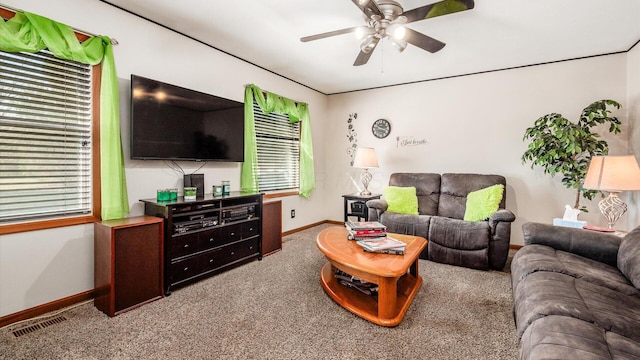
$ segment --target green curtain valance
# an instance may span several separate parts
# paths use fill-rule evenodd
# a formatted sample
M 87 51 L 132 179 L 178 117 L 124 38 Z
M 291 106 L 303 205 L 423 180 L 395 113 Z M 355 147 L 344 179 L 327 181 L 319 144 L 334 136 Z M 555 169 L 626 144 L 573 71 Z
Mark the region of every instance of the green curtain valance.
M 82 43 L 76 38 L 74 30 L 68 26 L 38 15 L 20 11 L 12 19 L 0 21 L 0 50 L 7 52 L 28 52 L 32 53 L 47 49 L 53 53 L 56 57 L 92 65 L 102 63 L 100 110 L 100 153 L 101 175 L 101 217 L 106 220 L 121 218 L 129 213 L 129 207 L 124 166 L 124 161 L 120 135 L 119 102 L 119 96 L 117 76 L 113 54 L 113 48 L 110 38 L 105 36 L 98 36 L 92 37 Z
M 258 192 L 257 165 L 257 150 L 254 120 L 253 104 L 254 99 L 264 114 L 275 113 L 288 115 L 291 122 L 301 122 L 300 157 L 300 180 L 299 195 L 308 199 L 315 188 L 315 181 L 312 142 L 308 104 L 301 102 L 297 103 L 290 99 L 282 97 L 270 92 L 264 92 L 257 86 L 253 84 L 245 86 L 245 160 L 242 167 L 241 184 L 242 191 Z

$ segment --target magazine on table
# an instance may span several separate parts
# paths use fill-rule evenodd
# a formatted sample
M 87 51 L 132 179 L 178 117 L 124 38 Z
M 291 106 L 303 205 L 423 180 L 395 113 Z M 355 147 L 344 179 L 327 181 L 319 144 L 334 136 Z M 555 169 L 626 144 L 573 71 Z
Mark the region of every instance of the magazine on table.
M 386 226 L 376 221 L 365 221 L 361 222 L 351 221 L 346 221 L 345 224 L 346 228 L 351 231 L 386 231 Z
M 386 237 L 388 233 L 384 232 L 378 233 L 362 234 L 358 235 L 353 233 L 350 230 L 347 236 L 348 240 L 368 240 Z
M 339 280 L 340 284 L 357 290 L 367 295 L 376 295 L 378 292 L 378 286 L 369 288 L 361 285 L 356 284 L 343 280 Z
M 348 287 L 353 288 L 365 294 L 369 295 L 373 295 L 377 294 L 378 290 L 378 285 L 358 278 L 338 269 L 336 269 L 334 277 L 335 276 L 339 283 Z
M 358 230 L 354 230 L 347 226 L 347 230 L 351 233 L 355 235 L 370 235 L 385 234 L 387 233 L 386 229 L 372 229 Z
M 384 238 L 369 239 L 356 241 L 358 242 L 356 243 L 365 249 L 373 251 L 380 250 L 396 248 L 403 248 L 407 245 L 401 241 L 389 236 L 385 236 Z
M 402 255 L 406 254 L 405 253 L 405 247 L 393 248 L 389 249 L 375 250 L 367 250 L 369 249 L 363 247 L 363 250 L 366 252 L 382 254 Z

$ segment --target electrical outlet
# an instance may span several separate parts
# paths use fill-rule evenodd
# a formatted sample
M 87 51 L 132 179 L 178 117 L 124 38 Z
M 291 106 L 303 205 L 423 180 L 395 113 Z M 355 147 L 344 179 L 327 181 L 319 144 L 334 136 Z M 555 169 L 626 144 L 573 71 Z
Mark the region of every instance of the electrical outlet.
M 291 218 L 295 218 L 295 209 L 292 209 L 291 212 L 291 216 L 290 214 Z

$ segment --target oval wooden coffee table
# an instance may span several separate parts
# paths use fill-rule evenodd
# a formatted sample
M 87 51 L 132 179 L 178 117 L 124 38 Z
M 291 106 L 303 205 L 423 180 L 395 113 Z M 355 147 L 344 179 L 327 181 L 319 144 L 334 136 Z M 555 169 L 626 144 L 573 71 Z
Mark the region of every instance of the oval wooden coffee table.
M 365 252 L 355 241 L 347 240 L 347 231 L 345 227 L 337 226 L 324 229 L 318 234 L 316 243 L 320 251 L 327 257 L 328 261 L 322 269 L 320 279 L 325 292 L 337 303 L 349 311 L 367 320 L 382 326 L 397 326 L 402 320 L 411 303 L 422 283 L 422 278 L 418 272 L 418 259 L 419 255 L 428 242 L 422 237 L 396 234 L 389 235 L 406 243 L 405 255 L 393 255 Z M 378 285 L 378 297 L 364 294 L 356 290 L 340 284 L 334 276 L 336 268 L 361 279 Z

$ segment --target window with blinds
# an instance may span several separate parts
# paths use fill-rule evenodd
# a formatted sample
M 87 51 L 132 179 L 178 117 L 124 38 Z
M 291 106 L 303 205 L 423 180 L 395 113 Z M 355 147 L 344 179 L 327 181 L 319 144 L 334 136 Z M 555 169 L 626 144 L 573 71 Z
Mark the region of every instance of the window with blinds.
M 91 214 L 92 208 L 92 66 L 59 59 L 44 50 L 36 54 L 0 52 L 0 224 L 39 219 L 46 219 Z
M 272 113 L 265 115 L 254 100 L 253 108 L 254 112 L 254 121 L 257 145 L 258 169 L 257 173 L 259 190 L 264 192 L 297 189 L 299 185 L 300 134 L 300 122 L 290 123 L 288 115 Z

